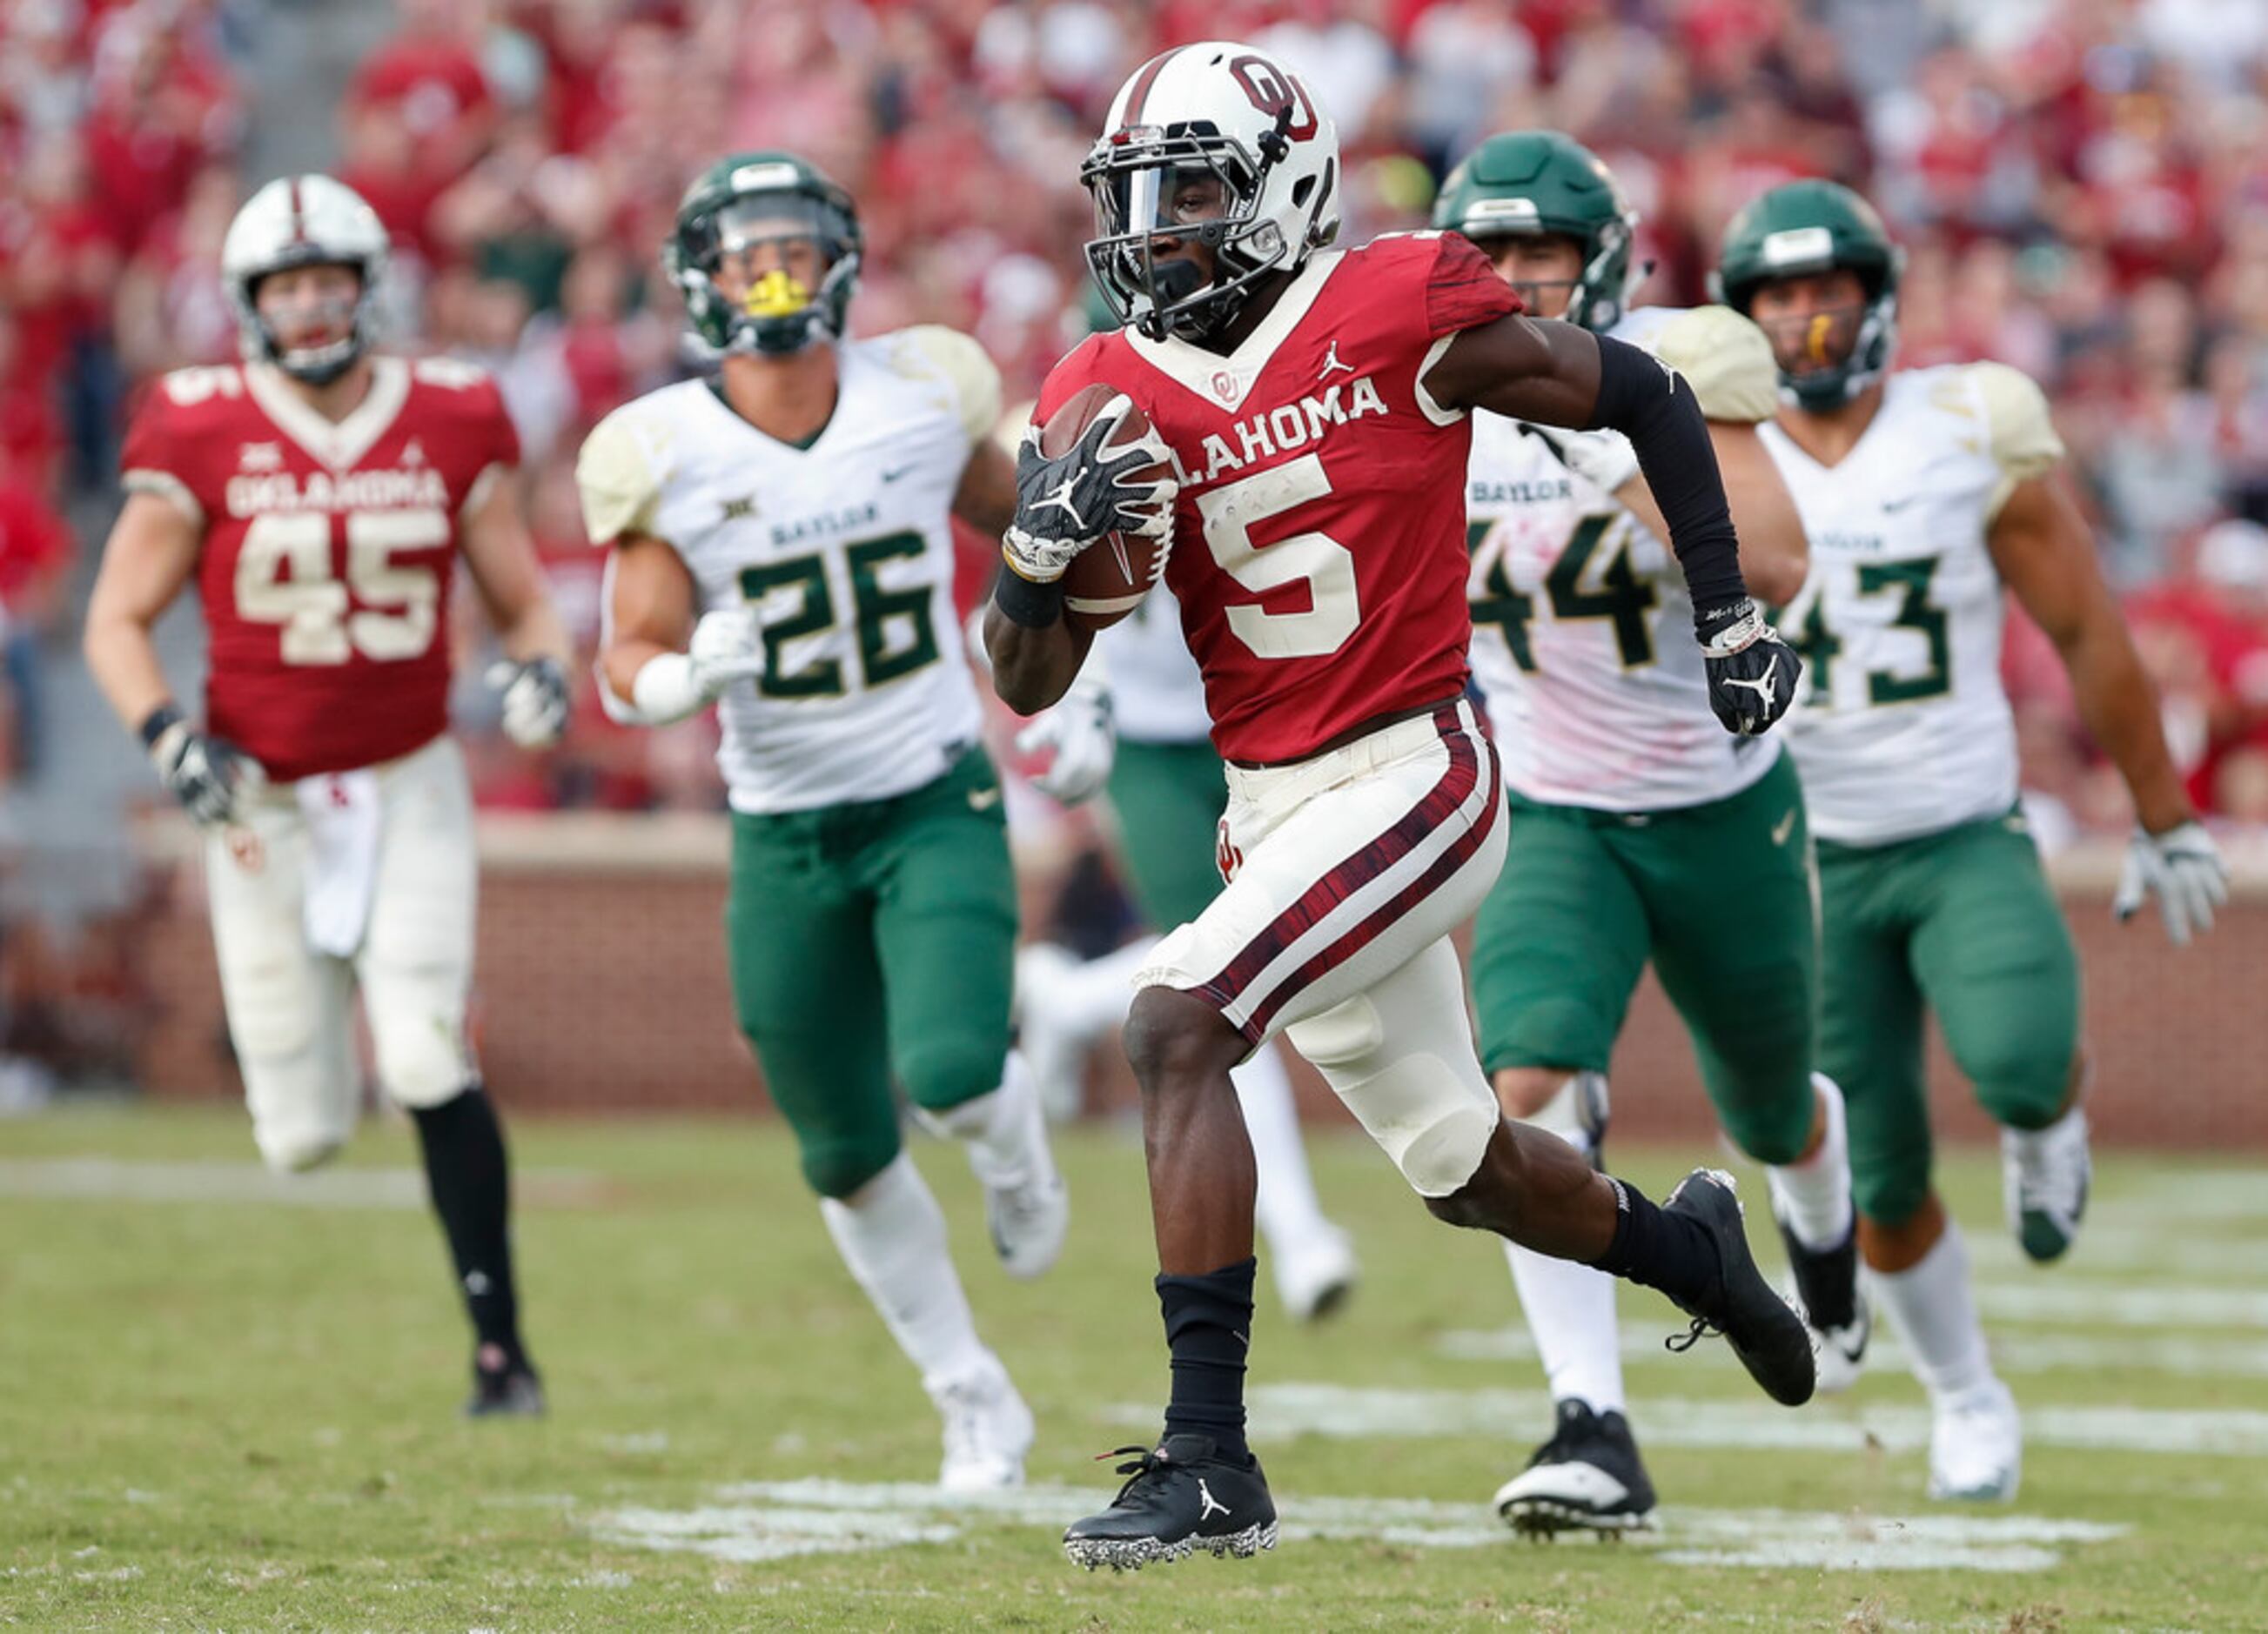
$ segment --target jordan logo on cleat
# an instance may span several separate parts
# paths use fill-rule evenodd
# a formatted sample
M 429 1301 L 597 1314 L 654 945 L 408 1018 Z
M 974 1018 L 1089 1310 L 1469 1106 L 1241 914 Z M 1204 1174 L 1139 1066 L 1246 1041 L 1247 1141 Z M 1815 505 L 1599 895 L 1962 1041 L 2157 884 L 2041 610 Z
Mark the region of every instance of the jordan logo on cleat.
M 1213 1498 L 1204 1479 L 1200 1476 L 1197 1483 L 1201 1503 L 1199 1524 L 1203 1524 L 1216 1511 L 1226 1518 L 1232 1513 L 1229 1507 Z

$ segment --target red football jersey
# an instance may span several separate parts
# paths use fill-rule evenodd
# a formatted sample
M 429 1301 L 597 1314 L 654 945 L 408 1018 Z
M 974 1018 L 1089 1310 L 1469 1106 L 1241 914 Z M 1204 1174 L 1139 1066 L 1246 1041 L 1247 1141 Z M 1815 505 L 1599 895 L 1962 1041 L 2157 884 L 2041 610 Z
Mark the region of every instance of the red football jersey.
M 209 631 L 206 725 L 253 755 L 279 781 L 361 767 L 405 755 L 446 730 L 451 673 L 446 623 L 460 519 L 475 491 L 519 462 L 518 440 L 496 386 L 482 371 L 453 360 L 379 358 L 368 395 L 342 422 L 316 415 L 272 367 L 231 365 L 180 370 L 156 383 L 139 407 L 124 445 L 123 485 L 159 494 L 188 509 L 204 528 L 197 578 Z
M 1140 405 L 1174 454 L 1181 479 L 1174 544 L 1164 575 L 1181 607 L 1186 640 L 1203 670 L 1216 747 L 1232 761 L 1277 762 L 1300 758 L 1368 719 L 1457 696 L 1467 684 L 1469 636 L 1464 483 L 1470 434 L 1465 416 L 1435 404 L 1418 383 L 1458 332 L 1520 310 L 1516 297 L 1466 239 L 1415 232 L 1313 257 L 1233 353 L 1218 355 L 1176 339 L 1152 342 L 1131 329 L 1092 337 L 1058 363 L 1042 389 L 1035 417 L 1042 423 L 1083 386 L 1104 382 Z

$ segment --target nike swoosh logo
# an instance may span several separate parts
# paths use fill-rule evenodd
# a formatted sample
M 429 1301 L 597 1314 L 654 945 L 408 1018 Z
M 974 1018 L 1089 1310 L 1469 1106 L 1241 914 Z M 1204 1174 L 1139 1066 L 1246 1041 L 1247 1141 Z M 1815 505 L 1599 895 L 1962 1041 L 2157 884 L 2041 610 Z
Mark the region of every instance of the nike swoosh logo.
M 1915 491 L 1893 499 L 1883 501 L 1880 506 L 1881 511 L 1886 514 L 1900 512 L 1924 496 Z
M 1791 808 L 1771 829 L 1771 840 L 1776 848 L 1784 846 L 1792 834 L 1796 817 L 1796 812 Z
M 967 797 L 969 808 L 973 811 L 981 812 L 989 810 L 999 805 L 1002 796 L 1002 791 L 998 786 L 969 791 Z
M 895 482 L 916 468 L 910 465 L 883 471 L 880 475 L 880 481 L 885 483 Z

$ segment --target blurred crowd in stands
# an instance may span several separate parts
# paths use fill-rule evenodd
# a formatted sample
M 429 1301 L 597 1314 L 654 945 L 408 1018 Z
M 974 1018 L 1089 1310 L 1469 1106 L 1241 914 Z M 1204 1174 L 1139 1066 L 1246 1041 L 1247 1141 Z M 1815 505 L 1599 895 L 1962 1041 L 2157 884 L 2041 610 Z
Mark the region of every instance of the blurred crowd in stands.
M 653 262 L 683 181 L 723 150 L 787 145 L 828 168 L 858 198 L 871 250 L 853 319 L 863 331 L 938 320 L 976 334 L 1023 399 L 1092 312 L 1078 255 L 1091 220 L 1075 170 L 1122 77 L 1163 43 L 1221 35 L 1256 40 L 1299 66 L 1336 118 L 1345 148 L 1348 237 L 1421 224 L 1444 165 L 1493 129 L 1554 125 L 1593 144 L 1617 172 L 1645 217 L 1646 302 L 1696 303 L 1719 229 L 1738 205 L 1778 180 L 1823 173 L 1874 197 L 1908 247 L 1900 360 L 2005 359 L 2047 384 L 2112 577 L 2131 603 L 2203 805 L 2234 820 L 2268 821 L 2268 4 L 2239 0 L 396 0 L 393 36 L 358 64 L 336 102 L 335 146 L 302 162 L 332 168 L 371 200 L 398 246 L 389 299 L 397 343 L 470 357 L 497 372 L 524 437 L 530 516 L 571 621 L 595 637 L 599 565 L 581 539 L 571 460 L 593 418 L 675 369 L 676 310 Z M 119 425 L 136 384 L 168 367 L 234 357 L 237 335 L 217 275 L 221 234 L 249 182 L 237 158 L 252 119 L 247 70 L 276 0 L 12 0 L 0 11 L 0 582 L 12 767 L 39 767 L 41 671 L 70 660 L 74 594 L 107 516 Z M 703 805 L 716 798 L 697 735 L 622 733 L 589 710 L 568 749 L 541 765 L 497 749 L 478 754 L 484 799 L 497 804 Z M 2084 828 L 2123 828 L 2123 799 L 2094 765 L 2037 633 L 2018 629 L 2008 650 L 2032 782 Z

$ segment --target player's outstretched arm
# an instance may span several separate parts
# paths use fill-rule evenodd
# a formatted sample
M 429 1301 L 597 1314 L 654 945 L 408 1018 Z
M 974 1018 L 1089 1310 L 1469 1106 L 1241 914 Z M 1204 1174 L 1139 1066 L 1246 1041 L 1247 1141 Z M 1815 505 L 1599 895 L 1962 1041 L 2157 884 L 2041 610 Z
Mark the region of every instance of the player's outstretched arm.
M 497 466 L 460 527 L 460 546 L 469 573 L 499 637 L 507 660 L 492 667 L 487 679 L 503 693 L 504 727 L 513 741 L 527 748 L 555 744 L 564 731 L 571 703 L 567 672 L 571 651 L 565 629 L 552 601 L 525 519 L 514 473 Z
M 1675 371 L 1638 348 L 1565 323 L 1538 323 L 1514 314 L 1461 332 L 1423 381 L 1434 403 L 1447 408 L 1484 408 L 1510 417 L 1577 429 L 1610 428 L 1627 436 L 1686 576 L 1707 666 L 1712 708 L 1728 730 L 1745 734 L 1761 733 L 1782 716 L 1792 702 L 1801 665 L 1764 622 L 1742 577 L 1738 542 L 1705 416 L 1690 387 Z
M 89 669 L 118 717 L 129 729 L 138 729 L 158 710 L 173 703 L 173 697 L 151 633 L 155 622 L 175 600 L 195 570 L 202 533 L 197 523 L 174 502 L 152 492 L 132 492 L 107 541 L 87 612 L 82 645 Z
M 217 827 L 239 820 L 244 799 L 264 781 L 261 767 L 234 746 L 192 727 L 174 702 L 151 637 L 151 629 L 194 572 L 202 542 L 202 524 L 169 497 L 147 490 L 130 493 L 107 541 L 90 604 L 82 645 L 90 670 L 121 720 L 136 732 L 169 790 L 199 824 Z
M 2118 769 L 2134 801 L 2139 829 L 2115 907 L 2121 920 L 2138 913 L 2146 894 L 2158 896 L 2169 933 L 2177 945 L 2212 924 L 2213 909 L 2226 899 L 2226 869 L 2197 816 L 2164 739 L 2159 702 L 2111 589 L 2101 573 L 2090 530 L 2071 496 L 2050 475 L 2019 481 L 2010 491 L 1987 534 L 1987 545 L 2005 584 L 2053 643 L 2069 675 L 2081 719 Z
M 1785 606 L 1800 593 L 1809 571 L 1808 544 L 1800 517 L 1774 461 L 1753 424 L 1712 419 L 1708 429 L 1738 536 L 1739 560 L 1743 578 L 1753 596 L 1769 607 Z M 1616 497 L 1659 537 L 1668 538 L 1668 526 L 1642 476 L 1633 476 L 1615 490 Z

